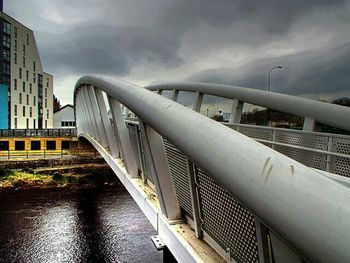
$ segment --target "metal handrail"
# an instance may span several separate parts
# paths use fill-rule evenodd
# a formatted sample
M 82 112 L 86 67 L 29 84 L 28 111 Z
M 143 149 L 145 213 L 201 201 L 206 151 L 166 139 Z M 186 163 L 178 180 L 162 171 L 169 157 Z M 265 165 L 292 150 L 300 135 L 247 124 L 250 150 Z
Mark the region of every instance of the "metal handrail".
M 309 99 L 273 92 L 269 92 L 262 90 L 258 90 L 244 87 L 223 85 L 204 83 L 166 83 L 147 86 L 145 88 L 152 91 L 159 90 L 175 90 L 195 92 L 232 99 L 238 99 L 245 102 L 265 107 L 279 111 L 292 114 L 299 116 L 312 118 L 321 123 L 350 131 L 350 107 L 347 107 Z
M 350 251 L 348 247 L 350 240 L 350 189 L 325 176 L 320 176 L 320 173 L 269 148 L 233 130 L 179 104 L 133 84 L 116 78 L 95 75 L 80 78 L 75 86 L 74 95 L 75 105 L 79 90 L 86 85 L 91 85 L 103 91 L 126 106 L 164 137 L 170 141 L 192 160 L 211 175 L 219 184 L 224 185 L 227 190 L 236 197 L 275 233 L 311 261 L 329 262 L 334 261 L 338 262 L 350 259 Z

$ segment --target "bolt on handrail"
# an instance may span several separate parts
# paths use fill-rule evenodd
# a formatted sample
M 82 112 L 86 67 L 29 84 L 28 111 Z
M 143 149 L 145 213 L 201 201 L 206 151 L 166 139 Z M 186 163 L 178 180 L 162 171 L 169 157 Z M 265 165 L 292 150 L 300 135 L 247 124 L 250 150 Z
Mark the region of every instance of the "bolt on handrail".
M 231 99 L 238 99 L 245 102 L 292 114 L 299 116 L 312 118 L 321 123 L 350 131 L 350 107 L 349 107 L 318 101 L 299 97 L 273 92 L 248 88 L 244 87 L 223 85 L 206 83 L 187 83 L 170 83 L 158 84 L 147 86 L 145 88 L 152 91 L 159 90 L 176 90 L 192 92 L 199 92 L 205 94 Z
M 102 90 L 111 97 L 117 100 L 131 110 L 146 123 L 175 145 L 192 160 L 211 175 L 214 179 L 239 200 L 270 228 L 275 233 L 311 261 L 329 262 L 350 259 L 350 251 L 348 247 L 350 240 L 350 189 L 295 161 L 235 131 L 181 105 L 131 83 L 119 79 L 96 75 L 79 78 L 74 90 L 75 106 L 79 89 L 84 89 L 85 85 L 90 85 Z

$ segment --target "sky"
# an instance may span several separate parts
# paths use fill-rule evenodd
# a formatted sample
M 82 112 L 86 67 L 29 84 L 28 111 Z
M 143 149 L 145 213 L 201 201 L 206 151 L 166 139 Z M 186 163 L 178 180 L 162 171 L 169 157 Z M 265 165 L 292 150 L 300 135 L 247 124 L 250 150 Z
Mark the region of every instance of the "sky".
M 35 35 L 44 70 L 54 76 L 54 92 L 63 104 L 72 103 L 73 88 L 79 77 L 89 74 L 103 74 L 120 77 L 140 85 L 146 85 L 159 82 L 188 81 L 209 82 L 241 86 L 258 89 L 267 89 L 267 76 L 270 69 L 275 66 L 283 66 L 271 73 L 271 91 L 316 99 L 330 100 L 341 97 L 350 97 L 350 1 L 340 0 L 214 0 L 53 0 L 4 0 L 4 11 L 33 30 Z

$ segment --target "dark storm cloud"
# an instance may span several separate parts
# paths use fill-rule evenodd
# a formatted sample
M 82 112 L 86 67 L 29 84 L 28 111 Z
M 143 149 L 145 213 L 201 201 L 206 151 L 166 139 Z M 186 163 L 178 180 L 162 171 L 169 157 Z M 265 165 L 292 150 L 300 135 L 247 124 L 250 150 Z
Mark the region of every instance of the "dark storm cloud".
M 86 26 L 82 26 L 58 36 L 46 36 L 46 42 L 41 49 L 43 54 L 46 58 L 46 63 L 49 67 L 58 69 L 70 68 L 73 73 L 97 73 L 119 75 L 127 75 L 134 64 L 145 62 L 159 64 L 165 67 L 170 68 L 175 67 L 183 63 L 182 59 L 178 56 L 176 51 L 179 45 L 179 41 L 173 41 L 172 36 L 166 33 L 156 32 L 147 28 L 137 27 Z
M 267 88 L 267 78 L 269 69 L 274 66 L 280 65 L 284 68 L 276 70 L 272 73 L 271 82 L 271 87 L 273 91 L 289 94 L 298 95 L 313 94 L 350 92 L 350 76 L 349 72 L 350 66 L 350 42 L 328 50 L 321 50 L 302 52 L 295 55 L 284 56 L 278 58 L 258 60 L 239 69 L 235 72 L 228 69 L 219 69 L 200 72 L 189 77 L 188 81 L 194 81 L 234 85 L 266 90 Z
M 344 0 L 318 0 L 310 1 L 300 0 L 286 1 L 270 0 L 266 1 L 246 0 L 220 0 L 212 1 L 192 0 L 190 1 L 184 0 L 174 1 L 173 5 L 169 6 L 164 14 L 163 19 L 166 26 L 174 28 L 181 32 L 186 31 L 190 28 L 202 24 L 212 25 L 218 27 L 226 27 L 231 24 L 240 22 L 256 24 L 267 33 L 276 34 L 284 33 L 295 21 L 299 17 L 315 10 L 319 11 L 324 8 L 338 7 L 346 1 Z

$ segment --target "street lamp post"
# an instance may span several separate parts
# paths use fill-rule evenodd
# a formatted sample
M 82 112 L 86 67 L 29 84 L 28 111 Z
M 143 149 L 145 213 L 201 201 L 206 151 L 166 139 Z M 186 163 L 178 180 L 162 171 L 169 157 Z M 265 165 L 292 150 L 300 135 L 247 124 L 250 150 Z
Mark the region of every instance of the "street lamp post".
M 282 69 L 282 67 L 280 66 L 276 66 L 274 67 L 273 67 L 269 70 L 268 75 L 268 92 L 271 92 L 271 72 L 275 69 Z M 267 123 L 269 127 L 270 125 L 270 110 L 268 107 L 267 112 Z

